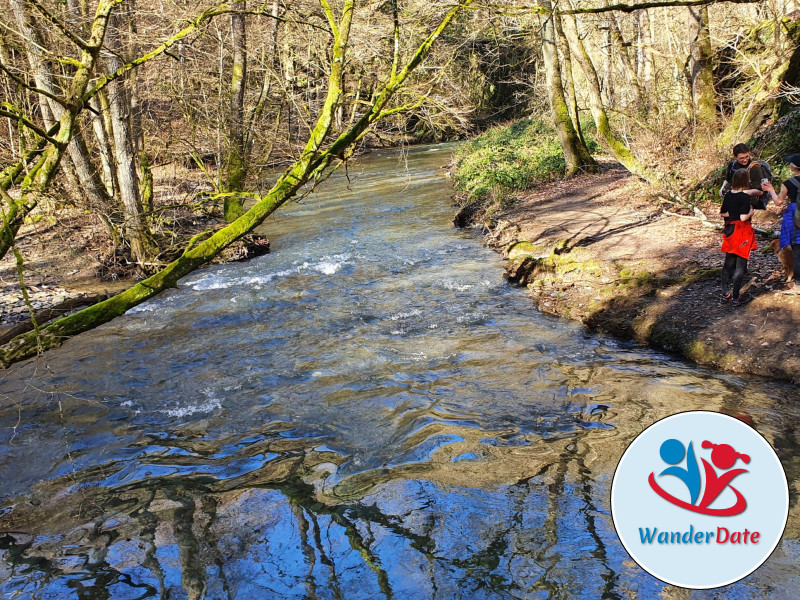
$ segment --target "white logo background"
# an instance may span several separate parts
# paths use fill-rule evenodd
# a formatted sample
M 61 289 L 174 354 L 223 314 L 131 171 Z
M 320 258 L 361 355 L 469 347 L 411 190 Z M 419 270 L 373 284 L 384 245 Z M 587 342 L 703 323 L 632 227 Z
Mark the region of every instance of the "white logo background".
M 769 443 L 752 428 L 735 418 L 715 412 L 693 411 L 667 417 L 645 429 L 630 445 L 621 458 L 612 483 L 611 503 L 614 525 L 625 549 L 642 568 L 663 581 L 680 587 L 706 589 L 730 584 L 750 574 L 768 558 L 779 542 L 787 521 L 789 503 L 788 488 L 783 468 Z M 704 487 L 706 475 L 701 458 L 711 463 L 711 449 L 702 449 L 702 442 L 707 440 L 715 444 L 729 444 L 738 452 L 750 456 L 750 463 L 744 464 L 740 459 L 732 468 L 743 468 L 749 471 L 734 478 L 730 484 L 741 492 L 747 501 L 747 507 L 741 514 L 733 516 L 713 516 L 696 513 L 672 504 L 652 490 L 648 482 L 649 473 L 654 473 L 657 484 L 676 498 L 690 502 L 687 486 L 677 477 L 659 474 L 669 466 L 660 456 L 662 442 L 675 438 L 686 447 L 692 442 Z M 691 526 L 693 532 L 715 532 L 713 537 L 702 536 L 702 543 L 675 543 L 642 543 L 640 530 L 657 528 L 658 532 L 688 532 Z M 752 544 L 749 536 L 746 544 L 716 543 L 717 527 L 724 527 L 730 532 L 759 532 L 758 543 Z M 708 508 L 725 508 L 735 504 L 735 494 L 727 488 Z M 678 466 L 686 467 L 686 458 Z M 724 471 L 715 469 L 720 476 Z

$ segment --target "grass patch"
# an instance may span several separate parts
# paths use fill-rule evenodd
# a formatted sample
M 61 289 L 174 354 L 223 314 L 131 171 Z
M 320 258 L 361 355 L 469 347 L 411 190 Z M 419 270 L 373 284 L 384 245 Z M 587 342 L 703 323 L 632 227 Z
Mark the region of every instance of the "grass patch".
M 466 203 L 479 202 L 501 208 L 508 206 L 514 195 L 537 184 L 563 177 L 566 166 L 561 148 L 555 130 L 541 119 L 523 119 L 506 125 L 498 126 L 488 130 L 470 142 L 463 144 L 455 154 L 454 182 L 456 190 L 466 193 Z M 592 139 L 586 139 L 590 150 L 595 151 L 599 147 Z

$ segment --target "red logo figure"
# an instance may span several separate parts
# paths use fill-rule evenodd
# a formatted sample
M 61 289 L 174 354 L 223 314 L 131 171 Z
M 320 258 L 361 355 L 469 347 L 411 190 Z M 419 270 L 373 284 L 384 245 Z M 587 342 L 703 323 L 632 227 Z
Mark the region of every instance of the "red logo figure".
M 671 495 L 656 483 L 654 472 L 649 475 L 648 481 L 652 489 L 661 497 L 673 504 L 696 513 L 717 516 L 731 516 L 739 514 L 746 509 L 747 503 L 744 497 L 737 489 L 730 485 L 731 481 L 740 474 L 749 472 L 745 469 L 734 469 L 718 475 L 714 467 L 724 470 L 730 469 L 739 458 L 747 465 L 750 461 L 750 456 L 735 451 L 733 447 L 727 444 L 714 444 L 707 440 L 702 442 L 702 448 L 707 449 L 712 448 L 711 459 L 713 466 L 701 458 L 705 474 L 705 489 L 699 504 L 695 505 L 698 490 L 695 482 L 698 478 L 697 468 L 691 443 L 687 455 L 687 470 L 673 466 L 666 469 L 658 476 L 675 475 L 682 479 L 690 491 L 691 504 Z M 676 440 L 666 440 L 662 446 L 661 456 L 667 462 L 674 465 L 683 459 L 683 452 L 676 452 L 676 442 L 682 451 L 683 445 Z M 709 508 L 727 486 L 735 495 L 736 501 L 732 506 L 719 509 Z

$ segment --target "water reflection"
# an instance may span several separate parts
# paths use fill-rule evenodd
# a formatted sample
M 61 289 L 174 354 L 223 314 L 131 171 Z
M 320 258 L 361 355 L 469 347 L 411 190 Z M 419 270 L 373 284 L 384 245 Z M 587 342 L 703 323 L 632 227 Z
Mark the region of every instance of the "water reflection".
M 332 181 L 324 193 L 274 218 L 265 231 L 279 252 L 247 264 L 208 269 L 182 281 L 179 288 L 48 355 L 46 363 L 30 363 L 4 375 L 0 407 L 0 591 L 6 598 L 520 598 L 787 597 L 800 576 L 795 494 L 785 540 L 763 568 L 724 591 L 687 593 L 661 584 L 632 563 L 616 539 L 609 513 L 609 488 L 614 467 L 626 444 L 649 423 L 679 410 L 716 409 L 752 422 L 779 451 L 793 490 L 798 482 L 797 388 L 710 372 L 583 333 L 577 326 L 536 314 L 525 295 L 501 282 L 499 260 L 468 233 L 453 231 L 448 225 L 447 183 L 436 176 L 442 155 L 421 150 L 411 155 L 405 172 L 394 156 L 374 157 L 353 185 Z

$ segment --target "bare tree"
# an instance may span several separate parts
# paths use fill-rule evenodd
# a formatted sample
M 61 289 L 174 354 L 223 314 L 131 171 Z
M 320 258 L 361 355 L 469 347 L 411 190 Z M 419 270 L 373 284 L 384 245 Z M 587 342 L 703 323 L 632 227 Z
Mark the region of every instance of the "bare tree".
M 603 100 L 599 79 L 596 69 L 579 34 L 575 17 L 566 17 L 564 29 L 571 48 L 583 72 L 589 96 L 589 106 L 601 140 L 611 153 L 631 172 L 646 178 L 651 177 L 636 158 L 630 148 L 613 132 Z
M 233 55 L 230 90 L 231 97 L 225 165 L 224 186 L 223 190 L 226 194 L 224 201 L 224 215 L 226 220 L 230 222 L 241 216 L 243 209 L 243 198 L 235 193 L 243 191 L 247 172 L 247 162 L 244 130 L 245 92 L 247 77 L 247 36 L 245 16 L 246 0 L 237 0 L 233 6 L 235 10 L 231 15 L 231 23 Z
M 125 213 L 124 232 L 130 244 L 133 259 L 141 264 L 147 263 L 155 254 L 146 217 L 143 210 L 139 188 L 131 113 L 131 103 L 124 77 L 110 83 L 108 96 L 115 155 L 116 179 L 119 185 L 119 192 Z M 120 56 L 122 49 L 118 33 L 123 19 L 117 13 L 111 17 L 106 37 L 107 63 L 109 72 L 113 73 L 124 66 Z
M 345 0 L 338 16 L 327 0 L 319 0 L 332 37 L 327 88 L 323 106 L 309 134 L 300 156 L 278 179 L 271 189 L 264 196 L 257 196 L 254 206 L 232 223 L 201 241 L 202 235 L 193 239 L 179 258 L 155 274 L 112 298 L 52 323 L 37 331 L 19 336 L 0 349 L 0 361 L 6 364 L 20 360 L 63 342 L 67 338 L 102 324 L 164 290 L 176 285 L 177 280 L 216 256 L 222 249 L 252 230 L 309 182 L 318 181 L 331 165 L 346 158 L 354 146 L 379 120 L 408 109 L 409 105 L 391 106 L 390 101 L 397 90 L 401 88 L 430 52 L 432 46 L 456 16 L 469 4 L 470 0 L 454 5 L 442 15 L 438 22 L 414 50 L 406 61 L 402 60 L 400 48 L 396 47 L 391 64 L 390 74 L 376 91 L 360 118 L 327 144 L 338 106 L 342 100 L 345 66 L 354 12 L 354 0 Z M 395 22 L 395 37 L 399 37 L 399 24 Z
M 565 98 L 563 83 L 561 77 L 561 69 L 557 49 L 557 34 L 554 14 L 539 15 L 542 40 L 542 52 L 552 118 L 557 131 L 566 163 L 566 175 L 570 176 L 579 171 L 595 171 L 596 163 L 575 130 Z M 550 0 L 538 0 L 540 6 L 551 13 L 552 6 Z

